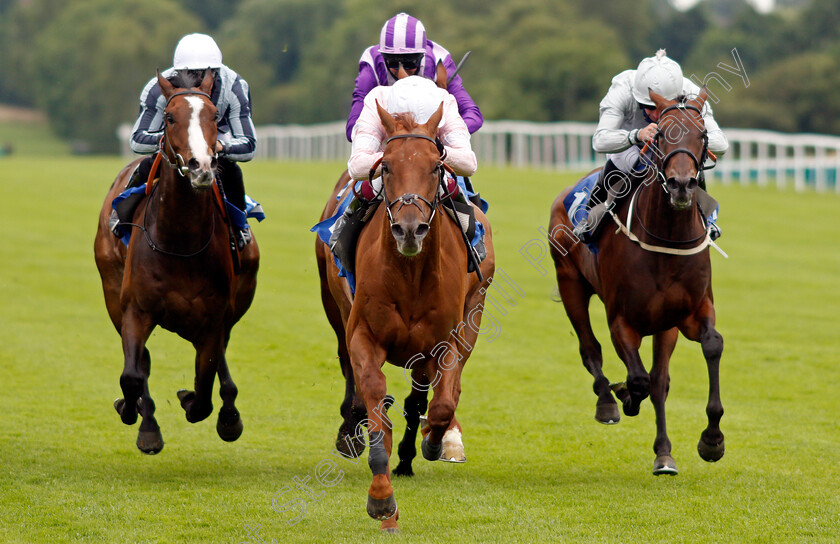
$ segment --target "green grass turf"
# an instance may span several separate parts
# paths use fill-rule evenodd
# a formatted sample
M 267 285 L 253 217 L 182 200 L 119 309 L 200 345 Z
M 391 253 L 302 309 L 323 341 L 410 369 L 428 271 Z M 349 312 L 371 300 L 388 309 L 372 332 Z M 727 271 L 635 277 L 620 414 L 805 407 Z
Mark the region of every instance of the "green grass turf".
M 357 465 L 336 459 L 343 478 L 330 489 L 315 482 L 315 468 L 331 455 L 344 387 L 335 355 L 335 340 L 321 309 L 310 226 L 315 222 L 342 165 L 255 162 L 244 166 L 248 193 L 263 203 L 269 218 L 254 228 L 263 256 L 254 306 L 234 331 L 228 354 L 246 430 L 237 443 L 223 443 L 215 433 L 215 416 L 196 425 L 186 422 L 174 392 L 193 383 L 193 350 L 184 340 L 158 328 L 151 339 L 152 373 L 150 384 L 166 446 L 158 456 L 143 456 L 134 445 L 137 427 L 124 427 L 110 404 L 118 396 L 122 357 L 119 338 L 106 315 L 92 249 L 98 211 L 107 188 L 124 161 L 111 158 L 3 158 L 0 188 L 0 385 L 0 543 L 155 542 L 251 543 L 245 527 L 257 528 L 264 542 L 836 542 L 840 529 L 840 464 L 838 308 L 840 304 L 840 196 L 715 185 L 712 191 L 722 204 L 723 248 L 731 254 L 729 261 L 712 252 L 719 327 L 726 343 L 720 372 L 727 454 L 715 465 L 700 460 L 695 445 L 705 424 L 706 371 L 699 345 L 681 340 L 672 360 L 668 420 L 678 477 L 652 477 L 654 425 L 651 404 L 645 401 L 640 415 L 608 428 L 594 422 L 595 397 L 562 305 L 552 300 L 555 280 L 530 264 L 518 251 L 545 227 L 552 198 L 575 177 L 549 172 L 484 169 L 473 179 L 491 205 L 498 266 L 527 293 L 505 315 L 495 312 L 500 334 L 491 344 L 482 338 L 465 369 L 459 415 L 469 460 L 463 466 L 415 460 L 415 478 L 395 480 L 402 533 L 382 536 L 364 511 L 370 475 L 365 456 Z M 592 308 L 595 330 L 605 350 L 607 377 L 620 380 L 625 372 L 611 347 L 600 305 Z M 388 367 L 389 391 L 401 400 L 409 390 L 401 370 Z M 295 479 L 307 479 L 318 501 L 295 488 Z M 294 510 L 272 509 L 273 497 L 278 506 L 300 497 Z M 305 500 L 306 513 L 296 525 L 291 520 Z M 645 341 L 643 359 L 650 365 L 650 341 Z
M 70 144 L 61 140 L 51 132 L 46 121 L 2 121 L 0 125 L 0 149 L 11 144 L 13 156 L 39 160 L 45 156 L 54 156 L 68 155 L 70 151 Z

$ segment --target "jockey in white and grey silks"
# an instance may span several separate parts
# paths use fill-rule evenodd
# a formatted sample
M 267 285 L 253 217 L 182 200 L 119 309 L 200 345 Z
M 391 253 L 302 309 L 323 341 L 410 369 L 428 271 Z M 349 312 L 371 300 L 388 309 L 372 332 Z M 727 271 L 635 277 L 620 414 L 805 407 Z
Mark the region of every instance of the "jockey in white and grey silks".
M 219 112 L 218 127 L 218 138 L 222 145 L 219 155 L 233 161 L 244 162 L 251 160 L 254 155 L 257 141 L 254 127 L 251 117 L 251 103 L 248 83 L 234 71 L 225 65 L 220 65 L 215 71 L 214 84 L 211 99 Z M 133 127 L 130 143 L 131 149 L 137 153 L 154 153 L 157 149 L 163 128 L 163 113 L 166 103 L 156 78 L 152 78 L 145 86 L 140 96 L 140 114 Z M 173 67 L 162 72 L 162 76 L 168 79 L 176 74 L 177 69 Z
M 629 174 L 639 169 L 641 146 L 655 135 L 657 128 L 656 121 L 649 116 L 655 114 L 655 106 L 648 93 L 648 89 L 672 101 L 681 95 L 690 98 L 697 97 L 701 89 L 690 80 L 684 77 L 679 64 L 666 56 L 665 50 L 661 49 L 654 56 L 643 59 L 638 68 L 624 71 L 614 77 L 609 90 L 600 103 L 598 124 L 593 137 L 593 150 L 598 153 L 605 153 L 608 159 L 596 186 L 592 192 L 598 204 L 590 208 L 589 221 L 582 221 L 574 231 L 579 237 L 585 232 L 592 232 L 613 200 L 614 195 L 606 190 L 605 181 L 616 170 Z M 706 101 L 703 107 L 702 114 L 708 138 L 708 150 L 719 157 L 729 149 L 728 140 L 714 119 L 711 105 Z
M 387 21 L 381 30 L 379 44 L 368 47 L 363 53 L 359 62 L 359 72 L 355 82 L 350 113 L 347 121 L 346 132 L 347 139 L 352 142 L 354 126 L 363 108 L 365 96 L 375 87 L 393 85 L 397 79 L 397 69 L 388 67 L 387 63 L 397 63 L 404 60 L 403 67 L 409 75 L 419 75 L 434 81 L 438 62 L 442 62 L 451 81 L 448 82 L 447 89 L 455 97 L 459 112 L 471 134 L 477 131 L 483 124 L 483 117 L 479 109 L 464 87 L 460 76 L 455 74 L 456 66 L 447 50 L 431 40 L 427 39 L 424 26 L 419 20 L 405 13 L 400 13 Z
M 251 99 L 248 83 L 233 70 L 222 64 L 222 53 L 213 39 L 209 35 L 195 33 L 182 37 L 175 49 L 172 67 L 162 72 L 162 76 L 171 80 L 179 78 L 184 86 L 198 86 L 205 69 L 211 69 L 215 78 L 210 98 L 217 109 L 217 142 L 215 150 L 218 158 L 217 178 L 221 183 L 228 201 L 244 212 L 247 208 L 242 172 L 236 162 L 246 162 L 254 157 L 257 141 L 255 129 L 251 117 Z M 163 116 L 166 104 L 156 76 L 145 85 L 140 97 L 140 111 L 132 131 L 129 147 L 137 153 L 154 153 L 158 151 L 164 125 Z M 148 157 L 141 162 L 129 182 L 130 187 L 145 182 L 152 165 L 152 157 Z M 240 249 L 251 240 L 247 225 L 241 225 L 238 242 Z

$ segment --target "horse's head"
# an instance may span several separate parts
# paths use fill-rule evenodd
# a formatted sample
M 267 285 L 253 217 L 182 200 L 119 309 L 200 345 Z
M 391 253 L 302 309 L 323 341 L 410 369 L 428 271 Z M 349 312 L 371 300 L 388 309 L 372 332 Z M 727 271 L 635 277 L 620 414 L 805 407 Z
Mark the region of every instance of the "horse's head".
M 386 144 L 381 163 L 381 172 L 386 209 L 392 234 L 400 253 L 409 257 L 419 254 L 422 250 L 422 243 L 430 228 L 438 202 L 438 191 L 443 165 L 434 139 L 443 113 L 442 103 L 425 124 L 417 124 L 412 114 L 401 113 L 393 116 L 377 103 L 378 113 L 386 132 Z M 392 200 L 392 195 L 401 195 Z
M 686 209 L 691 205 L 706 156 L 708 140 L 702 114 L 703 107 L 707 98 L 705 86 L 696 99 L 690 100 L 680 97 L 676 100 L 668 100 L 652 91 L 648 92 L 656 105 L 659 115 L 656 147 L 662 159 L 660 169 L 664 181 L 663 186 L 670 196 L 670 205 L 676 209 Z
M 167 162 L 183 176 L 188 178 L 192 187 L 197 190 L 209 188 L 214 178 L 214 172 L 217 165 L 215 148 L 217 137 L 216 115 L 217 110 L 209 95 L 213 85 L 213 73 L 207 69 L 199 86 L 188 88 L 177 87 L 157 73 L 158 83 L 167 102 L 164 112 L 164 138 L 162 144 L 162 153 Z

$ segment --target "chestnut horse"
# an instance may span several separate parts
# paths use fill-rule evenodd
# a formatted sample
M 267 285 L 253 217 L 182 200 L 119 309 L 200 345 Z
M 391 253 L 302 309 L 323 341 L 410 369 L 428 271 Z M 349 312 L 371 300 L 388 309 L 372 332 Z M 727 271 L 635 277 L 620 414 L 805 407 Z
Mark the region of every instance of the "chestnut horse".
M 620 228 L 603 227 L 598 239 L 599 251 L 597 258 L 572 234 L 572 226 L 562 203 L 572 189 L 565 189 L 552 205 L 550 225 L 552 251 L 560 294 L 566 311 L 579 339 L 583 364 L 594 377 L 594 390 L 597 395 L 596 419 L 603 423 L 616 423 L 620 418 L 612 391 L 622 400 L 625 416 L 638 415 L 640 404 L 649 394 L 655 411 L 657 432 L 654 444 L 654 474 L 676 474 L 677 470 L 671 454 L 671 444 L 666 432 L 665 403 L 669 387 L 669 361 L 680 332 L 687 338 L 700 343 L 708 366 L 709 392 L 707 407 L 708 424 L 698 443 L 699 454 L 705 461 L 717 461 L 724 455 L 724 437 L 718 425 L 723 413 L 719 390 L 719 363 L 724 343 L 715 326 L 709 250 L 710 236 L 696 202 L 696 190 L 707 151 L 707 138 L 701 112 L 707 96 L 704 88 L 695 100 L 678 102 L 650 93 L 660 115 L 653 162 L 649 166 L 649 173 L 632 198 L 619 204 L 611 216 Z M 592 331 L 588 311 L 589 300 L 594 293 L 604 302 L 612 343 L 628 371 L 626 383 L 611 386 L 603 373 L 601 348 Z M 638 351 L 643 337 L 652 335 L 654 356 L 650 374 L 646 371 Z
M 339 437 L 338 446 L 355 457 L 361 452 L 352 450 L 349 432 L 354 432 L 356 441 L 364 441 L 360 422 L 368 425 L 369 464 L 374 477 L 368 493 L 367 514 L 381 521 L 383 531 L 397 530 L 398 511 L 391 480 L 392 425 L 386 411 L 393 398 L 386 396 L 386 379 L 381 367 L 387 362 L 405 368 L 413 385 L 402 409 L 408 423 L 405 436 L 399 448 L 400 466 L 394 473 L 410 475 L 420 414 L 426 411 L 428 389 L 435 391 L 428 408 L 428 428 L 421 447 L 425 459 L 465 460 L 455 411 L 459 401 L 461 371 L 476 342 L 485 293 L 495 269 L 490 225 L 478 209 L 475 216 L 486 228 L 485 242 L 488 254 L 480 266 L 484 281 L 467 272 L 467 251 L 461 229 L 440 209 L 444 165 L 434 141 L 443 110 L 441 106 L 424 125 L 417 125 L 410 114 L 391 115 L 376 104 L 387 136 L 381 167 L 383 200 L 359 235 L 355 260 L 356 290 L 353 297 L 344 278 L 337 277 L 338 270 L 327 246 L 319 240 L 315 241 L 325 312 L 337 336 L 340 362 L 348 380 L 349 398 L 341 408 L 346 419 L 355 406 L 356 418 L 368 417 L 364 422 L 357 421 Z M 346 173 L 335 187 L 321 218 L 331 217 L 337 205 L 336 196 L 347 180 Z
M 178 89 L 158 73 L 158 83 L 167 102 L 164 114 L 164 134 L 161 144 L 162 163 L 159 179 L 137 207 L 134 216 L 134 231 L 127 248 L 109 229 L 111 203 L 125 188 L 136 161 L 122 170 L 110 188 L 100 213 L 94 248 L 109 316 L 122 339 L 125 366 L 119 381 L 124 397 L 115 401 L 115 407 L 125 425 L 135 424 L 139 412 L 142 418 L 136 445 L 143 453 L 154 454 L 163 449 L 163 439 L 154 415 L 155 405 L 149 393 L 150 355 L 145 344 L 156 325 L 176 333 L 193 344 L 196 350 L 194 391 L 180 390 L 178 396 L 189 422 L 199 422 L 212 413 L 211 395 L 215 377 L 218 373 L 223 405 L 218 414 L 217 431 L 222 440 L 234 441 L 241 435 L 243 425 L 234 403 L 238 391 L 231 378 L 225 354 L 232 327 L 245 313 L 253 300 L 260 252 L 254 238 L 239 255 L 240 274 L 235 274 L 228 226 L 213 191 L 216 163 L 214 148 L 217 140 L 216 109 L 209 96 L 213 83 L 212 73 L 208 70 L 198 88 Z

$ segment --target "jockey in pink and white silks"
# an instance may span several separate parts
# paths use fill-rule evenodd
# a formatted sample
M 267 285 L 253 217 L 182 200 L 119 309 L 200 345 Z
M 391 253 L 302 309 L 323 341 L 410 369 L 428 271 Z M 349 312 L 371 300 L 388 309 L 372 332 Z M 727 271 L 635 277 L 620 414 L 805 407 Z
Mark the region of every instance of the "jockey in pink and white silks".
M 374 87 L 393 85 L 397 80 L 397 74 L 401 64 L 407 75 L 416 75 L 431 79 L 435 79 L 437 63 L 442 62 L 451 81 L 448 82 L 447 89 L 456 99 L 458 110 L 470 133 L 476 132 L 483 125 L 483 117 L 479 109 L 464 87 L 460 75 L 455 75 L 456 67 L 449 52 L 437 43 L 427 39 L 424 26 L 419 20 L 405 13 L 400 13 L 387 21 L 381 30 L 379 44 L 368 47 L 363 53 L 359 62 L 359 73 L 355 81 L 351 107 L 346 127 L 347 140 L 353 142 L 353 130 L 364 106 L 364 99 Z
M 385 130 L 379 117 L 376 105 L 377 102 L 390 113 L 408 112 L 413 114 L 418 124 L 426 123 L 433 113 L 443 104 L 443 115 L 438 127 L 438 137 L 443 146 L 443 155 L 447 164 L 459 175 L 470 176 L 474 174 L 477 168 L 477 160 L 470 144 L 470 133 L 466 124 L 459 113 L 456 98 L 446 91 L 437 87 L 431 80 L 417 76 L 410 76 L 398 81 L 391 87 L 380 86 L 375 88 L 367 95 L 355 128 L 350 157 L 347 164 L 350 176 L 355 180 L 367 179 L 371 167 L 382 157 L 385 145 Z M 378 194 L 378 187 L 374 187 L 374 192 Z
M 659 115 L 648 93 L 648 89 L 670 100 L 674 100 L 679 96 L 693 98 L 699 94 L 700 88 L 690 80 L 684 77 L 680 65 L 668 57 L 664 49 L 660 49 L 654 56 L 643 59 L 637 69 L 623 71 L 614 77 L 609 90 L 600 103 L 599 121 L 593 137 L 593 148 L 595 152 L 607 154 L 607 161 L 597 184 L 593 189 L 590 202 L 598 201 L 589 213 L 589 221 L 582 221 L 574 231 L 578 236 L 593 231 L 613 200 L 613 193 L 606 188 L 606 182 L 616 170 L 630 175 L 642 166 L 640 162 L 641 147 L 656 135 Z M 719 157 L 729 149 L 728 140 L 714 119 L 711 106 L 707 100 L 701 112 L 708 137 L 708 150 Z
M 458 176 L 459 190 L 455 198 L 458 202 L 457 212 L 470 217 L 468 224 L 476 225 L 472 206 L 487 205 L 468 188 L 464 179 L 477 171 L 477 159 L 471 147 L 469 129 L 459 113 L 456 98 L 445 90 L 438 87 L 432 80 L 418 76 L 408 76 L 395 82 L 392 86 L 379 86 L 370 91 L 367 95 L 353 132 L 354 137 L 347 166 L 354 185 L 358 180 L 368 180 L 371 169 L 383 155 L 386 143 L 386 133 L 377 110 L 377 103 L 390 113 L 411 113 L 418 124 L 424 124 L 443 105 L 442 117 L 438 127 L 437 143 L 442 158 Z M 377 200 L 382 188 L 382 181 L 377 172 L 367 188 L 362 181 L 359 200 L 352 197 L 344 212 L 337 218 L 330 230 L 328 245 L 337 254 L 342 253 L 336 247 L 347 224 L 359 225 L 359 219 L 371 201 Z M 486 254 L 483 238 L 483 226 L 477 224 L 478 234 L 471 239 L 471 251 L 475 252 L 476 262 L 481 262 Z

